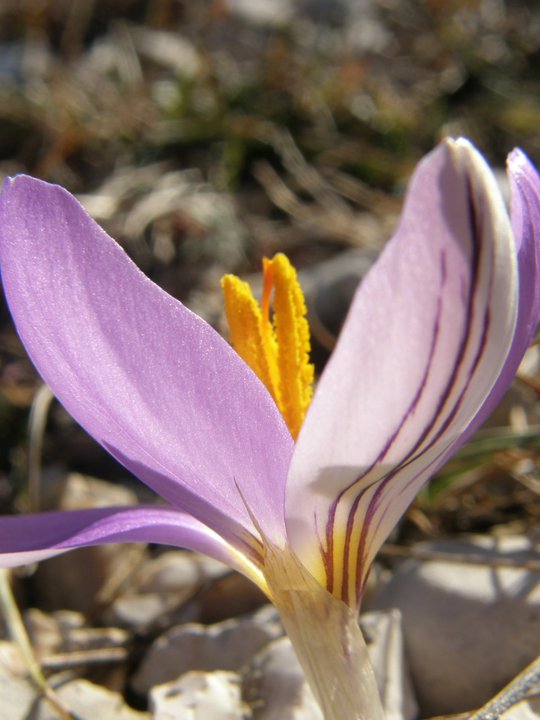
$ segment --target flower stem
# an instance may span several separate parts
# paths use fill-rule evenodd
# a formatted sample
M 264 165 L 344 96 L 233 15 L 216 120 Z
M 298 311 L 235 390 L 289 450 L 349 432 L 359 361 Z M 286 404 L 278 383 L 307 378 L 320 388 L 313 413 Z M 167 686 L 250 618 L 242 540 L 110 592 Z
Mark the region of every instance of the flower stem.
M 372 667 L 369 660 L 366 644 L 358 625 L 356 615 L 349 607 L 326 591 L 307 571 L 289 551 L 267 547 L 265 570 L 273 601 L 281 615 L 282 621 L 305 673 L 308 682 L 321 708 L 325 720 L 384 720 L 384 714 Z

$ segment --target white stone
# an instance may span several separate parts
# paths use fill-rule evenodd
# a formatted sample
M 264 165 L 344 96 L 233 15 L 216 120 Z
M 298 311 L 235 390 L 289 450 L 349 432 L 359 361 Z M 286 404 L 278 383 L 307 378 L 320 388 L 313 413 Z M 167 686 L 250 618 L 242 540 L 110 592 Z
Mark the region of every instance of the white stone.
M 540 720 L 540 698 L 535 698 L 537 699 L 525 700 L 516 704 L 501 716 L 500 720 Z
M 401 623 L 401 613 L 396 609 L 383 612 L 376 612 L 366 613 L 360 617 L 360 626 L 366 640 L 370 660 L 374 670 L 385 713 L 386 720 L 412 720 L 418 716 L 418 707 L 414 694 L 409 673 L 404 658 L 403 637 Z
M 155 685 L 170 681 L 191 670 L 237 670 L 249 662 L 252 658 L 263 646 L 283 633 L 276 611 L 269 607 L 263 609 L 249 618 L 232 619 L 209 626 L 193 623 L 175 627 L 157 639 L 146 654 L 132 682 L 134 689 L 140 694 L 145 694 Z
M 79 679 L 66 684 L 57 689 L 58 696 L 64 705 L 79 720 L 95 720 L 99 718 L 103 720 L 150 720 L 149 714 L 145 712 L 138 712 L 127 706 L 119 693 L 113 692 L 85 680 Z M 38 713 L 32 715 L 33 720 L 58 720 L 58 712 L 52 708 L 50 704 L 42 700 L 39 705 Z
M 244 688 L 245 698 L 256 712 L 257 720 L 323 720 L 319 707 L 308 685 L 290 642 L 286 636 L 269 643 L 254 659 L 244 678 Z
M 231 570 L 224 564 L 200 554 L 181 550 L 172 550 L 163 553 L 157 557 L 147 560 L 141 568 L 137 581 L 137 590 L 141 593 L 157 592 L 162 593 L 187 591 L 192 592 L 203 583 L 221 576 Z
M 173 682 L 157 686 L 150 691 L 150 709 L 152 713 L 152 720 L 248 720 L 251 715 L 242 701 L 239 675 L 229 672 L 218 671 L 213 673 L 197 672 L 189 672 Z
M 177 32 L 172 32 L 153 29 L 142 27 L 129 27 L 129 33 L 138 51 L 155 62 L 173 71 L 177 75 L 186 78 L 192 78 L 198 75 L 202 64 L 200 55 L 195 46 L 188 38 L 181 35 Z
M 0 640 L 0 718 L 7 720 L 28 720 L 31 716 L 32 720 L 58 720 L 59 715 L 55 708 L 43 698 L 42 694 L 29 679 L 27 669 L 16 644 Z M 148 713 L 135 711 L 126 705 L 121 695 L 84 680 L 75 680 L 57 688 L 56 693 L 62 704 L 80 720 L 95 720 L 99 718 L 106 720 L 151 720 Z
M 288 0 L 225 0 L 225 4 L 229 11 L 239 18 L 248 23 L 258 26 L 281 27 L 292 21 L 293 14 L 291 4 Z
M 190 671 L 208 671 L 189 674 L 196 676 L 200 692 L 212 694 L 211 679 L 214 674 L 221 676 L 224 670 L 244 672 L 243 689 L 245 702 L 249 704 L 258 720 L 322 720 L 319 708 L 305 679 L 289 640 L 285 637 L 276 611 L 272 606 L 267 606 L 251 617 L 226 621 L 212 626 L 205 626 L 193 623 L 175 628 L 158 639 L 147 653 L 132 682 L 134 688 L 139 694 L 152 693 L 162 712 L 168 711 L 161 690 L 156 694 L 155 686 L 167 683 L 171 696 L 175 696 L 176 678 L 182 681 Z M 387 720 L 413 720 L 417 715 L 417 706 L 403 659 L 403 647 L 399 611 L 381 613 L 370 613 L 361 617 L 360 623 L 367 641 L 369 654 L 374 667 L 385 708 Z
M 203 585 L 231 571 L 223 564 L 199 554 L 186 551 L 175 550 L 163 553 L 156 558 L 150 558 L 144 561 L 134 577 L 127 591 L 116 598 L 105 615 L 106 621 L 111 624 L 117 624 L 130 629 L 139 634 L 143 634 L 161 627 L 169 627 L 179 621 L 178 614 L 185 604 Z M 182 611 L 182 621 L 190 621 L 200 619 L 189 615 L 189 610 Z
M 0 694 L 1 708 L 4 718 L 11 720 L 24 720 L 29 718 L 38 694 L 28 679 L 26 669 L 18 648 L 12 642 L 0 641 Z
M 406 654 L 422 714 L 429 715 L 463 712 L 480 707 L 498 692 L 537 656 L 540 646 L 540 573 L 520 567 L 499 567 L 487 564 L 456 563 L 443 560 L 432 561 L 408 560 L 399 566 L 390 581 L 373 600 L 372 608 L 398 608 L 402 611 Z M 422 545 L 423 549 L 461 555 L 481 555 L 487 562 L 495 560 L 498 555 L 520 561 L 538 557 L 531 543 L 524 538 L 475 538 L 468 541 L 440 541 Z

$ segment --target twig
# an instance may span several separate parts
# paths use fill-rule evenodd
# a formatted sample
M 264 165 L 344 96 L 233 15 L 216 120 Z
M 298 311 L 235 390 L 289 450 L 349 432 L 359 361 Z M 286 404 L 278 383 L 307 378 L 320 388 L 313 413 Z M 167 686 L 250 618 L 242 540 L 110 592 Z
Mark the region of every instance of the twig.
M 255 166 L 253 172 L 254 176 L 264 189 L 272 202 L 299 223 L 304 223 L 333 238 L 339 239 L 354 247 L 365 245 L 371 245 L 358 217 L 335 208 L 331 210 L 316 203 L 301 201 L 270 164 L 264 161 L 259 161 Z M 370 227 L 370 231 L 374 228 Z
M 115 664 L 124 662 L 128 655 L 127 648 L 117 647 L 104 648 L 67 652 L 46 656 L 41 659 L 41 664 L 44 669 L 55 672 L 68 669 L 91 665 Z
M 504 556 L 489 556 L 478 553 L 461 553 L 432 550 L 427 548 L 415 547 L 407 547 L 388 544 L 383 546 L 380 551 L 380 555 L 394 557 L 404 557 L 427 561 L 439 561 L 458 564 L 480 565 L 494 567 L 522 568 L 536 572 L 540 572 L 540 559 L 520 559 Z

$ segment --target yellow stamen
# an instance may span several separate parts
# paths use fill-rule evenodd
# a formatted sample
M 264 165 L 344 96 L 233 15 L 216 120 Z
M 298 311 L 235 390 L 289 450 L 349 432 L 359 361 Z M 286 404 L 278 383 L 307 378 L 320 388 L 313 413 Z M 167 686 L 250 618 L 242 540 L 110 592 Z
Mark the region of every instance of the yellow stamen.
M 255 300 L 248 284 L 232 275 L 226 275 L 222 280 L 227 318 L 229 325 L 231 342 L 236 351 L 255 372 L 271 393 L 293 436 L 296 439 L 311 399 L 315 367 L 309 362 L 310 336 L 304 297 L 294 268 L 284 254 L 277 254 L 270 260 L 265 258 L 263 262 L 263 287 L 261 307 Z M 273 316 L 269 315 L 273 293 Z
M 225 307 L 229 328 L 231 343 L 237 352 L 253 370 L 269 390 L 273 395 L 273 386 L 267 354 L 264 350 L 263 333 L 262 329 L 263 321 L 261 310 L 252 293 L 249 285 L 234 275 L 225 275 L 222 279 L 222 284 L 225 300 Z

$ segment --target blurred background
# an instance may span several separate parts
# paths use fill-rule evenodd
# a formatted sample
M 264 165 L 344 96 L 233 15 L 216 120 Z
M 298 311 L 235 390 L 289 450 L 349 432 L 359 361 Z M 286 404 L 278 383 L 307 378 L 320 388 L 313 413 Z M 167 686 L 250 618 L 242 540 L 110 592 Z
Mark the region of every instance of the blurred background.
M 467 135 L 483 151 L 504 185 L 505 155 L 517 145 L 540 163 L 540 4 L 524 0 L 49 0 L 2 0 L 0 7 L 0 177 L 24 172 L 62 185 L 77 195 L 92 215 L 157 283 L 224 331 L 220 278 L 225 271 L 254 276 L 263 256 L 285 251 L 300 270 L 306 287 L 319 371 L 331 350 L 352 291 L 396 225 L 406 183 L 417 161 L 445 135 Z M 529 533 L 540 521 L 539 422 L 540 363 L 533 347 L 517 381 L 491 423 L 422 494 L 392 540 L 405 541 L 465 531 Z M 0 317 L 0 512 L 63 506 L 54 483 L 75 473 L 115 481 L 146 500 L 145 491 L 84 434 L 53 400 L 36 392 L 41 385 L 18 340 L 3 301 Z

